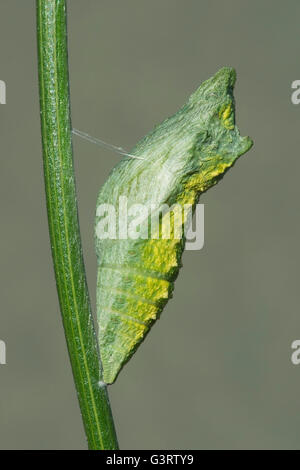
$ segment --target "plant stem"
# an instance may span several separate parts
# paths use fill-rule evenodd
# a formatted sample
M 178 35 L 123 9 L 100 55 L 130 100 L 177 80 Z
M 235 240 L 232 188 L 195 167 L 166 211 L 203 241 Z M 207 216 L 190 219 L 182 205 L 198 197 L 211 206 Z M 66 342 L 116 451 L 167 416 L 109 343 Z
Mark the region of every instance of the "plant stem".
M 66 0 L 37 0 L 37 32 L 39 67 L 39 83 L 44 172 L 50 239 L 58 294 L 66 339 L 86 435 L 90 449 L 117 449 L 118 445 L 106 387 L 102 382 L 102 376 L 99 353 L 90 304 L 83 259 L 79 226 L 72 151 L 67 48 L 66 13 Z

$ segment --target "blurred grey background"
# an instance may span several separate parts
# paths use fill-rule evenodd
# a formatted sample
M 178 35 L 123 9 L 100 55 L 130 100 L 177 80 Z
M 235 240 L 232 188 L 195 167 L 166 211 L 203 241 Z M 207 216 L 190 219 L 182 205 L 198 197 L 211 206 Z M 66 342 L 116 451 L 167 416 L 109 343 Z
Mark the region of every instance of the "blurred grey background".
M 205 245 L 202 251 L 185 253 L 174 296 L 145 342 L 109 390 L 121 449 L 300 449 L 300 368 L 291 364 L 291 342 L 300 338 L 299 294 L 300 230 L 299 208 L 300 192 L 299 118 L 300 108 L 291 104 L 291 81 L 300 79 L 299 0 L 70 0 L 68 6 L 69 50 L 73 126 L 107 141 L 129 149 L 156 124 L 177 110 L 201 82 L 226 64 L 235 67 L 238 74 L 236 89 L 237 119 L 242 135 L 249 135 L 255 140 L 255 147 L 240 160 L 219 185 L 205 194 Z M 0 338 L 7 344 L 7 365 L 0 366 L 0 449 L 85 449 L 86 445 L 68 358 L 57 300 L 48 236 L 42 169 L 38 96 L 34 0 L 0 0 L 0 78 L 7 84 L 7 105 L 0 105 L 1 283 Z M 80 218 L 89 286 L 93 304 L 95 299 L 96 267 L 93 239 L 93 222 L 97 192 L 120 157 L 74 137 L 74 145 Z

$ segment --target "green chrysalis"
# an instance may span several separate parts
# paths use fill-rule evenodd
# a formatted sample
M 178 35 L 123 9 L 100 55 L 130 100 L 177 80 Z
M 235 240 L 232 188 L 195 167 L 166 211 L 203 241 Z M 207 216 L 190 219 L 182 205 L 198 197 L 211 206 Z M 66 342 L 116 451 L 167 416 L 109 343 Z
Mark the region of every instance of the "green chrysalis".
M 109 204 L 116 208 L 116 216 L 122 218 L 122 211 L 119 207 L 120 196 L 127 199 L 128 205 L 141 204 L 147 208 L 160 207 L 163 203 L 171 206 L 189 204 L 194 208 L 200 195 L 216 183 L 243 153 L 250 149 L 252 142 L 249 137 L 241 137 L 235 123 L 233 89 L 236 77 L 235 71 L 228 67 L 220 69 L 216 75 L 203 83 L 177 113 L 164 121 L 138 143 L 131 153 L 141 159 L 124 157 L 114 169 L 100 191 L 97 202 L 97 207 Z M 123 365 L 127 362 L 159 316 L 172 293 L 175 280 L 179 271 L 185 241 L 174 236 L 168 239 L 156 238 L 127 238 L 114 233 L 112 237 L 104 239 L 98 236 L 99 223 L 103 222 L 97 210 L 96 221 L 96 250 L 98 262 L 97 297 L 97 316 L 99 324 L 99 339 L 100 351 L 103 368 L 103 378 L 106 383 L 114 382 Z M 172 217 L 172 233 L 183 220 Z M 149 224 L 149 218 L 140 223 L 145 232 Z

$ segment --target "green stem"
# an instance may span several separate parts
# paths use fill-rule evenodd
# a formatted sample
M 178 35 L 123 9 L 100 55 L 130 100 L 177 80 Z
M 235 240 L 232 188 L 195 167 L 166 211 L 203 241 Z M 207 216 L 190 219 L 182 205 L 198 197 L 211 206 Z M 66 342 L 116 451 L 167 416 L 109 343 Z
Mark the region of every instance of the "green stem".
M 106 387 L 102 382 L 102 375 L 99 354 L 91 310 L 83 260 L 78 218 L 71 136 L 71 121 L 70 117 L 66 19 L 66 0 L 37 0 L 37 32 L 39 67 L 39 81 L 41 120 L 45 185 L 51 246 L 58 294 L 68 348 L 83 421 L 90 449 L 117 449 L 118 445 Z

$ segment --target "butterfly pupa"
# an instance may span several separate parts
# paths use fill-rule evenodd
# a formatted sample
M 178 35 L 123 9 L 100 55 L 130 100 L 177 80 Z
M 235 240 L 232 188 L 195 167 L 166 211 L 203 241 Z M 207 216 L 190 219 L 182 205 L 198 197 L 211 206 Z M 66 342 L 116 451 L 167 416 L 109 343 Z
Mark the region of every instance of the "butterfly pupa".
M 216 75 L 204 82 L 191 96 L 187 103 L 174 115 L 164 121 L 138 143 L 130 153 L 142 159 L 123 158 L 113 170 L 101 189 L 97 201 L 97 208 L 104 205 L 111 205 L 115 208 L 116 220 L 122 219 L 124 210 L 119 205 L 120 197 L 127 201 L 127 207 L 140 203 L 148 209 L 166 204 L 171 207 L 175 204 L 189 204 L 194 208 L 201 194 L 217 183 L 240 156 L 250 149 L 252 142 L 249 137 L 241 137 L 235 122 L 235 112 L 233 91 L 236 75 L 232 68 L 226 67 L 218 71 Z M 185 239 L 172 236 L 168 239 L 143 237 L 136 238 L 122 237 L 119 233 L 107 238 L 99 237 L 98 232 L 101 216 L 97 210 L 95 225 L 95 240 L 98 266 L 97 287 L 97 316 L 99 328 L 99 342 L 104 382 L 109 383 L 114 382 L 123 365 L 128 361 L 161 313 L 172 293 L 181 264 L 181 257 L 184 249 Z M 173 216 L 172 221 L 172 233 L 182 221 Z M 146 217 L 141 224 L 146 232 L 150 220 Z

